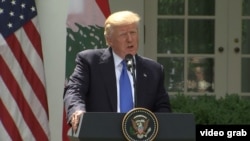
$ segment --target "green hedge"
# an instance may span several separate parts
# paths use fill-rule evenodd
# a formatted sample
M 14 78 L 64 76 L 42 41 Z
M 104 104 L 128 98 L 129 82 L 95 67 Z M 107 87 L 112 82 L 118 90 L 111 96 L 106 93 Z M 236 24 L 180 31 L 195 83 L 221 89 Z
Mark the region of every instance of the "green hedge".
M 189 96 L 182 94 L 178 94 L 171 97 L 170 101 L 172 106 L 172 109 L 174 113 L 193 113 L 195 117 L 195 120 L 196 124 L 250 124 L 250 100 L 245 98 L 246 99 L 240 98 L 237 94 L 233 94 L 227 95 L 223 98 L 217 98 L 214 96 L 205 95 L 201 96 Z

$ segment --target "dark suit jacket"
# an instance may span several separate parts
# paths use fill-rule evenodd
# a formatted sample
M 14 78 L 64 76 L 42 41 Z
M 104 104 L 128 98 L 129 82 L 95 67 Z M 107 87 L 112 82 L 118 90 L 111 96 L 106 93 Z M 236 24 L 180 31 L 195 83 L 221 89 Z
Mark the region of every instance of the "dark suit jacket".
M 73 73 L 70 77 L 68 83 L 65 88 L 64 95 L 64 102 L 67 114 L 67 119 L 76 110 L 86 108 L 87 112 L 117 112 L 117 91 L 114 60 L 112 54 L 112 50 L 110 47 L 105 49 L 86 50 L 78 53 L 76 60 L 76 67 Z M 148 109 L 154 112 L 170 112 L 171 110 L 169 101 L 169 97 L 164 87 L 164 73 L 162 65 L 150 59 L 137 55 L 135 56 L 136 64 L 136 71 L 137 93 L 137 107 L 143 107 Z

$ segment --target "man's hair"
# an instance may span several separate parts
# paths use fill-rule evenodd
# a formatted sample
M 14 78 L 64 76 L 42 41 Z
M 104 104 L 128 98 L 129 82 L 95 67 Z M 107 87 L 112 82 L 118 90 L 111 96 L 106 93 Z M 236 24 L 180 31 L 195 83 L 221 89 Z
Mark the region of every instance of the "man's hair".
M 107 38 L 112 34 L 113 28 L 113 27 L 118 26 L 126 25 L 135 23 L 135 24 L 139 25 L 140 18 L 138 14 L 131 11 L 119 11 L 117 12 L 116 12 L 110 15 L 106 20 L 104 26 L 104 34 L 105 38 Z

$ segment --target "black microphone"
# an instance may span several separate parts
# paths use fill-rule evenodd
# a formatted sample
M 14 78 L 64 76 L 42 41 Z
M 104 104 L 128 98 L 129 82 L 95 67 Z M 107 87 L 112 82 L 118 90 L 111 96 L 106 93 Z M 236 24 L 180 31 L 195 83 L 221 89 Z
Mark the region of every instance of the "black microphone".
M 134 71 L 135 67 L 134 69 L 135 64 L 134 66 L 134 60 L 132 55 L 131 54 L 128 54 L 125 56 L 125 60 L 127 64 L 127 68 L 133 76 L 134 72 Z
M 130 72 L 131 73 L 133 78 L 133 82 L 134 84 L 133 83 L 134 89 L 134 107 L 137 107 L 137 91 L 136 84 L 135 69 L 135 64 L 133 56 L 134 55 L 128 54 L 125 56 L 126 65 L 127 63 L 127 68 Z

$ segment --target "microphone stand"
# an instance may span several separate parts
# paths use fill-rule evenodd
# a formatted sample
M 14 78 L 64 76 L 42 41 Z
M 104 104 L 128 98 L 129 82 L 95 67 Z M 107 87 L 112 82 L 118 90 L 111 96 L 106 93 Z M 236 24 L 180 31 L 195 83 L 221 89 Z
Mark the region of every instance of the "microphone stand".
M 136 109 L 137 105 L 137 86 L 136 82 L 135 69 L 136 65 L 135 67 L 135 62 L 133 56 L 131 54 L 127 54 L 125 57 L 125 58 L 129 72 L 132 74 L 133 81 L 134 91 L 134 106 Z
M 136 109 L 137 105 L 137 86 L 135 74 L 135 65 L 133 60 L 132 74 L 133 80 L 134 85 L 133 83 L 134 89 L 134 106 Z

